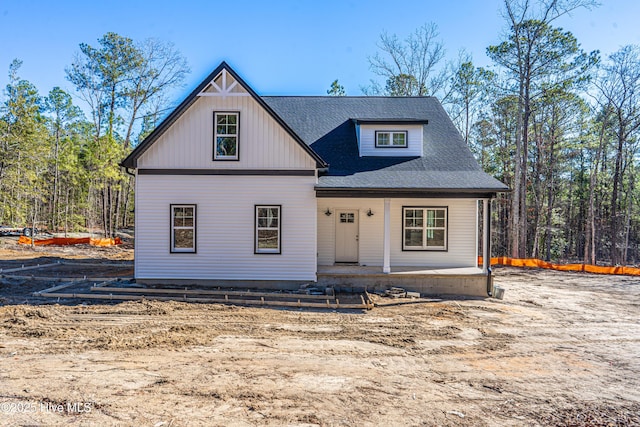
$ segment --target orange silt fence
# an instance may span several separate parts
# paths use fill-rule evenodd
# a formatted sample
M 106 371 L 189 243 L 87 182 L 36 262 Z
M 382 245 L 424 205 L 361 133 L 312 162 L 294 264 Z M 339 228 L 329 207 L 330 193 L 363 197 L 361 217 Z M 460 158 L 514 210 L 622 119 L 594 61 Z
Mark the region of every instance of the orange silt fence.
M 492 265 L 500 265 L 516 267 L 524 267 L 548 269 L 560 271 L 568 271 L 585 272 L 598 274 L 623 275 L 640 276 L 640 268 L 621 266 L 601 266 L 586 264 L 558 264 L 536 259 L 521 259 L 505 257 L 492 257 L 490 263 Z M 479 256 L 478 261 L 479 265 L 482 265 L 483 259 Z
M 82 244 L 88 244 L 94 246 L 107 247 L 122 244 L 120 237 L 112 238 L 91 238 L 87 237 L 85 238 L 55 238 L 36 240 L 33 243 L 35 245 L 55 245 L 62 246 Z M 18 242 L 21 244 L 32 244 L 32 240 L 31 238 L 24 236 L 20 236 Z

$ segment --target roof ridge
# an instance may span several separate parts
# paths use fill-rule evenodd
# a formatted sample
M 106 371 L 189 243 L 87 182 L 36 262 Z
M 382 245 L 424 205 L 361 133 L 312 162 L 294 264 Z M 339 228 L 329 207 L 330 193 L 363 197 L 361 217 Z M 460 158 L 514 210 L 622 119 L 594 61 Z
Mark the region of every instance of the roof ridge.
M 352 96 L 348 95 L 342 96 L 320 95 L 261 95 L 261 97 L 266 98 L 306 98 L 341 99 L 351 99 L 355 98 L 370 99 L 438 99 L 434 96 L 383 96 L 377 95 L 375 96 L 357 95 Z

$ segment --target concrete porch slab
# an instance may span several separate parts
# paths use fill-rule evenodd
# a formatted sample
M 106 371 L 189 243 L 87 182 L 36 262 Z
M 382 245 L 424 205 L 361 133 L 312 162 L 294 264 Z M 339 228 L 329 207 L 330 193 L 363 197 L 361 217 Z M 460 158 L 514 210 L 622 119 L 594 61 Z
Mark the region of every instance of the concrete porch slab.
M 375 267 L 351 265 L 335 265 L 331 266 L 318 266 L 318 286 L 333 286 L 342 290 L 359 292 L 365 290 L 371 292 L 382 291 L 391 287 L 401 287 L 410 291 L 418 292 L 422 295 L 454 295 L 487 297 L 487 275 L 483 273 L 482 269 L 474 267 L 456 268 L 393 267 L 391 273 L 387 274 L 382 272 L 382 267 Z M 493 289 L 492 277 L 490 285 Z
M 323 274 L 329 274 L 336 275 L 340 274 L 359 275 L 373 275 L 378 274 L 387 276 L 404 275 L 472 275 L 483 274 L 482 269 L 477 267 L 441 268 L 433 268 L 409 266 L 395 266 L 391 268 L 391 273 L 387 274 L 383 273 L 381 266 L 368 266 L 348 265 L 321 266 L 317 266 L 317 270 L 318 275 Z

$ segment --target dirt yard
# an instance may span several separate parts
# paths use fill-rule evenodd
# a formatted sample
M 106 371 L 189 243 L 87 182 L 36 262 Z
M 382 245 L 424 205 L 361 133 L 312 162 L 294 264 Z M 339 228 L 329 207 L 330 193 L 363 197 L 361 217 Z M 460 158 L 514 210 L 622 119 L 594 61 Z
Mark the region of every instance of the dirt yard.
M 290 310 L 176 302 L 147 301 L 104 304 L 79 300 L 56 301 L 30 297 L 44 286 L 38 280 L 0 278 L 0 425 L 114 425 L 167 426 L 201 425 L 388 426 L 640 426 L 640 282 L 637 278 L 496 268 L 496 283 L 505 288 L 505 300 L 481 299 L 417 300 L 403 305 L 380 299 L 382 305 L 370 311 Z M 109 274 L 110 266 L 121 273 L 131 266 L 131 248 L 25 248 L 5 243 L 0 244 L 0 269 L 70 258 L 93 266 L 78 266 L 78 275 Z M 111 264 L 101 269 L 96 263 Z

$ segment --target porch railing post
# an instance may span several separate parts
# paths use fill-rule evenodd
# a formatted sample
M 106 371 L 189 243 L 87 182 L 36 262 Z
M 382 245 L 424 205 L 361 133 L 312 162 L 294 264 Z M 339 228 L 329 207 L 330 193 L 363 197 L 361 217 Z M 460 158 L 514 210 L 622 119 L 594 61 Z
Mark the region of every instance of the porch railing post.
M 483 239 L 482 238 L 483 244 L 483 273 L 487 273 L 489 271 L 490 263 L 490 203 L 490 199 L 483 199 Z
M 384 201 L 384 227 L 383 250 L 383 273 L 387 274 L 391 272 L 390 263 L 390 204 L 391 200 L 387 198 Z

